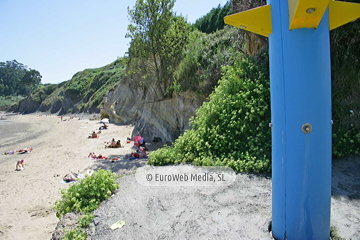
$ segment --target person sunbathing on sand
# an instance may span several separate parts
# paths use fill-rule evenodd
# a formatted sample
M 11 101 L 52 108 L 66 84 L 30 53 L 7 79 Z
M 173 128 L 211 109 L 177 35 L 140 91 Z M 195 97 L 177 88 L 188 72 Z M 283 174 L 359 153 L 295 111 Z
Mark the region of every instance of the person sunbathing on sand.
M 89 157 L 95 159 L 106 159 L 108 158 L 102 155 L 103 154 L 98 154 L 98 155 L 94 152 L 90 152 L 88 156 Z
M 72 172 L 67 174 L 63 177 L 63 181 L 68 182 L 76 181 L 79 177 L 79 174 L 74 172 Z
M 31 153 L 29 152 L 34 149 L 30 148 L 32 147 L 29 148 L 21 149 L 16 152 L 19 152 L 21 154 L 27 153 Z
M 87 137 L 90 138 L 98 138 L 98 134 L 97 133 L 96 134 L 94 130 L 93 133 L 89 136 Z
M 24 170 L 25 165 L 24 160 L 24 159 L 17 161 L 16 167 L 16 171 L 19 171 Z
M 121 142 L 122 141 L 118 140 L 115 145 L 114 147 L 117 148 L 122 147 Z
M 4 155 L 6 155 L 13 154 L 17 152 L 16 150 L 11 150 L 4 153 Z
M 99 130 L 104 130 L 108 129 L 109 126 L 104 123 L 103 122 L 103 126 L 99 127 Z
M 139 150 L 138 150 L 135 152 L 130 154 L 130 159 L 131 157 L 138 158 L 145 158 L 147 156 L 146 153 L 145 149 L 144 147 L 140 147 Z

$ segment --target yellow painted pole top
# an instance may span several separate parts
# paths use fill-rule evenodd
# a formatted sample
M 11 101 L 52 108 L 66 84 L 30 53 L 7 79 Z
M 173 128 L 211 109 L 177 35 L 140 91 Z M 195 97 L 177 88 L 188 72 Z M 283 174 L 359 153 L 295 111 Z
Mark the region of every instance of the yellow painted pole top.
M 288 0 L 289 12 L 289 29 L 291 30 L 301 28 L 317 28 L 329 4 L 330 0 Z
M 329 8 L 329 26 L 330 30 L 336 28 L 354 20 L 360 18 L 360 4 L 329 0 L 288 0 L 289 14 L 289 30 L 299 29 L 300 28 L 317 28 L 327 8 Z M 223 19 L 225 23 L 267 37 L 272 33 L 271 16 L 271 6 L 269 5 L 262 6 L 242 12 L 227 16 Z

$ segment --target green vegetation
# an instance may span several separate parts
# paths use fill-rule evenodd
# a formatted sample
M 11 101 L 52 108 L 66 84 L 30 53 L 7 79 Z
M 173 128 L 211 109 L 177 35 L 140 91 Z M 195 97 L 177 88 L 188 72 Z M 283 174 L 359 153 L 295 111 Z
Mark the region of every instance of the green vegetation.
M 117 175 L 108 170 L 99 170 L 94 172 L 91 176 L 88 176 L 68 188 L 61 191 L 62 195 L 61 200 L 57 200 L 54 205 L 54 207 L 57 211 L 56 215 L 59 219 L 69 212 L 74 212 L 82 214 L 78 221 L 79 226 L 76 230 L 72 229 L 66 233 L 63 239 L 86 239 L 86 233 L 82 230 L 90 224 L 95 215 L 90 213 L 97 209 L 100 203 L 111 196 L 119 186 L 116 182 Z
M 105 200 L 114 193 L 114 192 L 119 186 L 115 181 L 117 176 L 110 171 L 100 170 L 99 171 L 95 171 L 92 175 L 87 177 L 79 182 L 71 186 L 67 189 L 61 190 L 62 196 L 61 200 L 57 200 L 54 207 L 57 211 L 56 216 L 59 218 L 69 212 L 89 213 L 97 209 L 100 203 Z
M 66 232 L 64 238 L 63 236 L 62 240 L 85 240 L 87 236 L 87 234 L 83 231 L 78 229 L 76 230 L 70 230 Z
M 103 102 L 103 99 L 106 94 L 120 82 L 125 73 L 126 68 L 124 63 L 124 59 L 121 58 L 106 66 L 101 68 L 91 69 L 87 69 L 83 71 L 77 73 L 73 76 L 71 80 L 65 83 L 63 87 L 63 91 L 65 91 L 65 95 L 69 97 L 75 104 L 73 111 L 73 113 L 75 108 L 80 112 L 86 109 L 90 109 L 99 108 Z
M 125 74 L 126 68 L 126 59 L 120 58 L 115 61 L 103 67 L 94 69 L 86 69 L 83 71 L 76 73 L 71 80 L 58 84 L 39 85 L 37 89 L 32 92 L 30 96 L 33 100 L 49 108 L 57 101 L 63 102 L 67 99 L 71 100 L 74 105 L 62 110 L 63 111 L 59 114 L 83 112 L 89 110 L 93 112 L 98 112 L 103 102 L 104 97 L 119 83 Z
M 40 74 L 37 70 L 32 69 L 28 69 L 28 67 L 23 64 L 16 61 L 17 60 L 11 60 L 13 61 L 0 62 L 0 96 L 21 95 L 27 95 L 31 92 L 33 88 L 40 86 L 42 76 Z
M 211 33 L 215 32 L 224 28 L 225 24 L 223 18 L 228 15 L 230 14 L 230 2 L 228 1 L 222 8 L 219 4 L 217 8 L 213 8 L 209 13 L 202 17 L 197 20 L 196 21 L 193 25 L 195 28 L 202 32 L 207 33 Z
M 0 110 L 7 110 L 11 105 L 15 104 L 19 101 L 25 98 L 22 96 L 0 96 Z
M 16 61 L 17 60 L 11 60 L 13 61 L 0 62 L 0 110 L 7 110 L 11 106 L 15 104 L 26 96 L 30 94 L 32 90 L 42 87 L 41 82 L 42 77 L 38 71 L 33 69 L 29 69 L 28 67 L 23 64 Z
M 237 171 L 264 172 L 271 171 L 270 130 L 267 125 L 270 120 L 268 93 L 268 84 L 263 81 L 269 79 L 268 72 L 264 70 L 268 63 L 266 59 L 256 61 L 248 59 L 245 54 L 233 63 L 236 52 L 249 53 L 248 47 L 262 49 L 250 36 L 225 28 L 210 34 L 205 34 L 194 31 L 190 34 L 189 42 L 184 51 L 184 57 L 176 71 L 173 85 L 174 91 L 183 91 L 190 89 L 205 94 L 211 92 L 211 87 L 219 84 L 210 97 L 197 112 L 197 117 L 191 121 L 192 129 L 187 131 L 171 145 L 154 152 L 150 155 L 149 163 L 157 165 L 185 162 L 189 162 L 199 165 L 228 165 Z M 331 32 L 332 68 L 333 102 L 333 157 L 340 157 L 359 153 L 360 143 L 360 99 L 358 93 L 360 89 L 360 51 L 358 47 L 360 40 L 358 33 L 360 29 L 359 21 L 355 21 Z M 243 11 L 257 6 L 263 0 L 256 0 L 244 2 L 234 0 L 231 7 L 235 11 Z M 221 80 L 218 82 L 221 66 L 228 65 Z M 267 40 L 258 41 L 266 46 Z M 254 102 L 261 102 L 262 106 L 257 106 Z M 236 94 L 231 92 L 229 83 Z
M 40 86 L 39 88 L 34 91 L 31 95 L 32 99 L 38 102 L 42 102 L 43 101 L 56 90 L 58 89 L 58 85 L 56 84 L 48 84 L 46 85 Z
M 270 129 L 268 125 L 270 119 L 269 92 L 269 77 L 267 56 L 264 56 L 256 60 L 246 57 L 242 58 L 238 57 L 232 66 L 224 67 L 224 74 L 215 90 L 209 97 L 209 101 L 204 103 L 197 111 L 197 117 L 191 120 L 192 129 L 187 131 L 175 141 L 173 145 L 151 153 L 149 162 L 150 164 L 161 165 L 172 163 L 181 163 L 190 162 L 196 165 L 217 166 L 228 166 L 239 172 L 269 172 L 271 168 L 270 160 L 271 154 L 270 133 Z
M 234 57 L 241 47 L 236 40 L 238 36 L 238 29 L 228 26 L 223 29 L 212 34 L 208 34 L 202 33 L 196 30 L 191 33 L 189 37 L 189 43 L 184 49 L 184 57 L 178 66 L 174 74 L 174 85 L 173 85 L 175 92 L 185 91 L 189 89 L 202 94 L 210 94 L 220 78 L 221 78 L 221 68 L 224 66 L 228 66 L 233 65 L 233 61 Z
M 85 214 L 79 218 L 78 223 L 79 221 L 79 226 L 82 228 L 86 228 L 88 225 L 89 227 L 89 225 L 95 216 L 92 214 L 86 213 L 88 214 Z
M 129 49 L 129 62 L 130 70 L 129 74 L 137 74 L 141 75 L 145 85 L 151 91 L 157 95 L 158 100 L 171 95 L 171 86 L 173 82 L 173 72 L 183 57 L 182 52 L 188 41 L 188 36 L 190 32 L 190 26 L 182 16 L 176 16 L 173 12 L 173 7 L 176 0 L 137 0 L 133 9 L 128 8 L 128 14 L 131 22 L 128 26 L 128 32 L 125 36 L 131 39 L 131 45 Z
M 333 128 L 333 155 L 336 157 L 343 157 L 352 154 L 358 154 L 360 146 L 360 99 L 359 95 L 360 87 L 360 50 L 358 46 L 360 45 L 360 39 L 359 35 L 360 29 L 360 22 L 358 19 L 357 21 L 350 23 L 331 31 L 331 48 L 332 70 L 332 91 L 333 119 L 334 123 Z M 360 4 L 360 0 L 352 1 Z

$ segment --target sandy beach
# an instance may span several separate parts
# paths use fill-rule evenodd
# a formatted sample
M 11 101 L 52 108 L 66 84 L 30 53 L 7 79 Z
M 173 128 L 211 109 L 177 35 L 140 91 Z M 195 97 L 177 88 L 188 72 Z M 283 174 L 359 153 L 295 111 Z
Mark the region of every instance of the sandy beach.
M 89 120 L 91 116 L 81 119 L 65 116 L 63 122 L 58 116 L 39 114 L 26 115 L 6 114 L 2 112 L 0 116 L 0 153 L 32 147 L 31 153 L 25 154 L 0 155 L 0 239 L 50 239 L 58 222 L 53 209 L 53 203 L 61 197 L 60 189 L 66 188 L 70 185 L 61 183 L 63 176 L 71 171 L 78 171 L 84 175 L 88 169 L 104 168 L 120 174 L 129 170 L 141 167 L 146 163 L 146 159 L 130 161 L 124 156 L 134 151 L 132 144 L 126 144 L 126 138 L 131 136 L 133 127 L 110 124 L 110 129 L 102 131 L 98 139 L 87 139 L 89 134 L 100 127 L 99 120 Z M 119 178 L 120 189 L 94 213 L 96 217 L 90 227 L 89 234 L 92 239 L 268 239 L 272 239 L 267 231 L 268 224 L 271 219 L 271 178 L 248 174 L 237 174 L 234 184 L 221 187 L 186 187 L 182 188 L 146 187 L 138 183 L 134 174 Z M 337 228 L 340 236 L 346 239 L 360 239 L 360 157 L 352 157 L 333 162 L 331 223 Z M 120 161 L 96 160 L 88 158 L 89 151 L 105 155 L 111 159 L 117 157 Z M 111 149 L 103 146 L 113 138 L 120 139 L 125 148 Z M 127 222 L 125 227 L 112 231 L 108 227 L 119 219 Z M 15 171 L 16 162 L 21 159 L 25 159 L 25 171 Z M 151 142 L 147 140 L 148 147 L 152 147 Z M 177 166 L 169 166 L 166 168 L 177 168 Z
M 53 209 L 54 202 L 61 197 L 59 188 L 67 188 L 69 184 L 61 183 L 63 176 L 71 171 L 79 171 L 84 175 L 88 169 L 103 168 L 107 169 L 115 165 L 119 166 L 125 164 L 106 160 L 95 160 L 87 157 L 90 152 L 102 154 L 110 158 L 118 157 L 120 159 L 133 151 L 132 144 L 126 144 L 126 138 L 131 136 L 132 126 L 122 126 L 111 124 L 109 130 L 103 130 L 98 139 L 87 139 L 89 134 L 100 127 L 99 121 L 84 119 L 72 118 L 65 116 L 62 121 L 58 116 L 38 114 L 28 115 L 21 115 L 1 113 L 0 128 L 0 153 L 32 147 L 32 151 L 27 154 L 0 155 L 0 184 L 1 188 L 0 209 L 0 239 L 50 239 L 58 220 Z M 120 139 L 125 148 L 105 148 L 105 143 L 113 138 Z M 15 171 L 16 161 L 25 159 L 25 171 Z M 133 160 L 126 168 L 132 168 L 131 164 L 142 164 Z

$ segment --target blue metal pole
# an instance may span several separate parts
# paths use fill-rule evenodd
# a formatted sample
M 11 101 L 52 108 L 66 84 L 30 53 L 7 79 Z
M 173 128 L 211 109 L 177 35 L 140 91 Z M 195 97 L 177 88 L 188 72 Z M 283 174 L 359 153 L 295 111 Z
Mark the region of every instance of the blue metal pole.
M 275 239 L 314 239 L 318 240 L 330 238 L 331 185 L 331 85 L 329 25 L 327 9 L 317 29 L 303 28 L 289 31 L 289 20 L 288 1 L 282 0 L 268 0 L 268 4 L 271 4 L 272 32 L 269 36 L 270 75 L 272 138 L 272 229 Z

